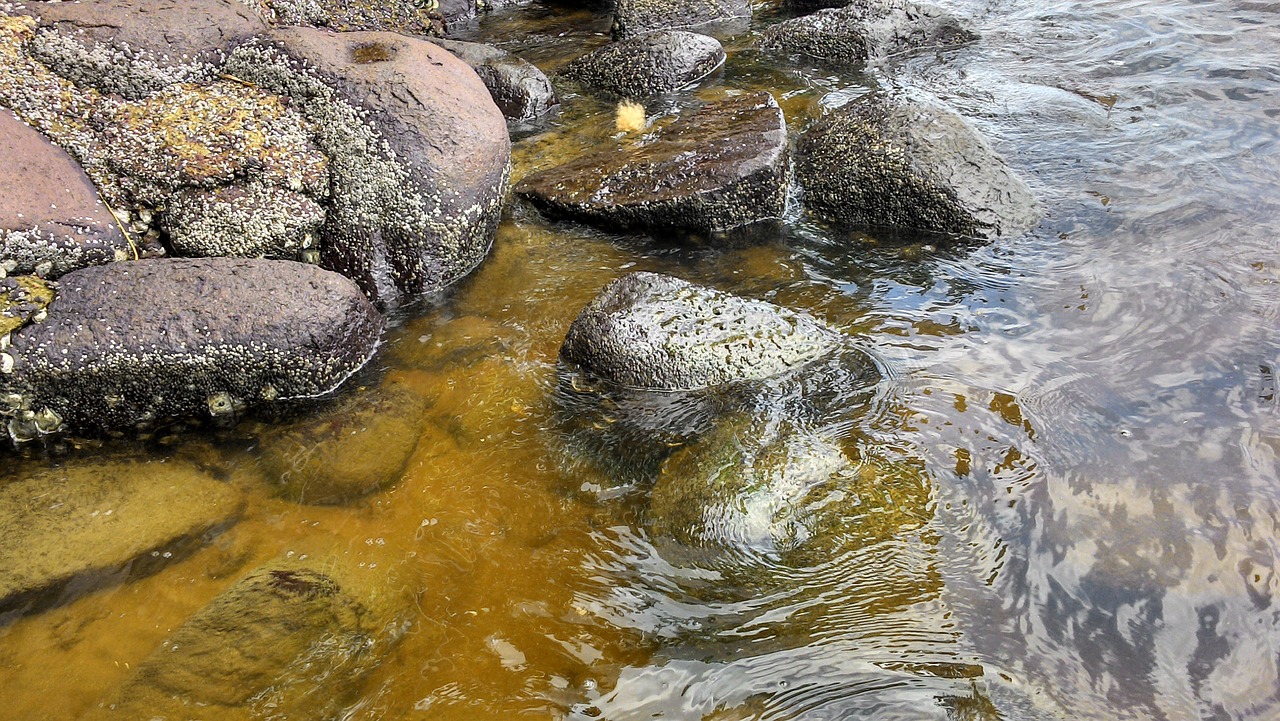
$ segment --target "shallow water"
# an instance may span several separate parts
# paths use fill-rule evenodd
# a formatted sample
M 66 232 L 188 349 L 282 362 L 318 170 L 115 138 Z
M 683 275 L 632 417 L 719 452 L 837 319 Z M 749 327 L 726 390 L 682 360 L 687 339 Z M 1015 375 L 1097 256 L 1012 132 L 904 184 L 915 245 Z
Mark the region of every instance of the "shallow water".
M 606 718 L 610 719 L 1273 718 L 1280 715 L 1280 578 L 1277 574 L 1280 319 L 1280 3 L 1146 1 L 1093 3 L 961 2 L 951 5 L 976 22 L 983 40 L 959 51 L 895 58 L 860 74 L 762 59 L 738 35 L 723 73 L 697 88 L 647 104 L 658 121 L 721 93 L 765 87 L 776 92 L 792 129 L 877 83 L 931 91 L 974 120 L 1044 200 L 1047 219 L 1028 237 L 979 245 L 838 233 L 808 221 L 796 207 L 778 237 L 750 244 L 683 247 L 666 238 L 608 235 L 513 207 L 484 266 L 458 286 L 398 322 L 380 358 L 381 370 L 433 401 L 405 478 L 388 490 L 338 507 L 305 506 L 275 496 L 251 438 L 233 432 L 190 439 L 157 455 L 199 459 L 250 496 L 244 519 L 202 549 L 152 575 L 111 584 L 0 625 L 0 718 L 73 719 L 104 697 L 181 622 L 254 566 L 285 553 L 341 557 L 409 592 L 418 604 L 404 638 L 365 683 L 345 719 Z M 560 412 L 556 354 L 569 322 L 607 281 L 633 270 L 657 270 L 813 313 L 854 336 L 881 360 L 889 377 L 871 394 L 850 392 L 823 430 L 855 455 L 915 470 L 895 475 L 836 552 L 811 556 L 687 556 L 650 536 L 644 519 L 653 467 L 624 442 L 586 449 Z M 605 38 L 609 19 L 583 11 L 530 9 L 494 12 L 467 32 L 519 51 L 549 69 Z M 614 134 L 611 104 L 568 93 L 558 117 L 518 132 L 515 178 L 594 146 L 637 142 Z M 4 460 L 9 477 L 71 458 Z M 757 26 L 779 16 L 762 8 Z

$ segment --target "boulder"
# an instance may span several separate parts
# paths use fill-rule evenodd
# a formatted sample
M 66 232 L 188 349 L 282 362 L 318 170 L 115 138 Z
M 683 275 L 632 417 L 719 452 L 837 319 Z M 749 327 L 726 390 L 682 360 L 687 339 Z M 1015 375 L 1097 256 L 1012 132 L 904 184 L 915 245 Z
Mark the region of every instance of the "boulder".
M 759 46 L 767 52 L 803 55 L 834 65 L 863 65 L 871 59 L 923 49 L 938 49 L 959 46 L 976 40 L 977 36 L 962 20 L 946 10 L 934 5 L 903 0 L 894 0 L 890 2 L 859 2 L 843 7 L 825 10 L 777 23 L 763 31 Z
M 285 261 L 220 259 L 148 260 L 88 268 L 63 276 L 44 320 L 13 332 L 0 377 L 0 410 L 7 417 L 11 435 L 18 441 L 55 431 L 116 433 L 145 428 L 169 419 L 228 418 L 239 410 L 287 399 L 311 397 L 332 391 L 370 358 L 379 341 L 383 320 L 355 285 L 343 277 L 306 264 Z
M 554 88 L 545 74 L 533 64 L 494 46 L 453 40 L 438 39 L 432 41 L 443 47 L 471 67 L 488 89 L 495 103 L 509 121 L 520 122 L 531 120 L 546 114 L 559 104 Z
M 652 31 L 689 28 L 749 19 L 752 13 L 749 0 L 618 0 L 615 4 L 613 31 L 614 39 L 626 39 L 638 36 Z
M 708 36 L 682 31 L 658 31 L 609 44 L 575 60 L 563 68 L 560 74 L 568 79 L 625 97 L 641 97 L 675 90 L 707 76 L 725 63 L 725 54 L 719 41 Z
M 283 26 L 298 25 L 326 27 L 339 31 L 392 31 L 407 35 L 424 35 L 439 36 L 444 34 L 444 18 L 438 5 L 422 0 L 248 0 L 261 8 L 261 13 L 275 24 Z
M 319 258 L 317 247 L 322 226 L 326 218 L 325 209 L 310 196 L 258 181 L 210 188 L 188 187 L 173 194 L 166 209 L 164 224 L 169 234 L 168 243 L 174 254 L 183 257 L 256 257 L 317 262 Z
M 353 279 L 383 307 L 395 307 L 408 295 L 439 289 L 462 277 L 479 263 L 489 248 L 498 221 L 509 175 L 510 142 L 505 120 L 474 71 L 443 48 L 421 40 L 384 32 L 335 33 L 311 28 L 285 28 L 271 32 L 265 41 L 236 49 L 224 71 L 284 98 L 310 123 L 316 142 L 329 160 L 334 190 L 321 243 L 320 264 Z
M 63 466 L 26 475 L 21 479 L 0 486 L 0 611 L 51 602 L 97 587 L 110 580 L 149 572 L 207 538 L 210 533 L 231 523 L 243 509 L 240 495 L 231 488 L 181 463 L 99 459 L 69 461 Z
M 169 638 L 144 659 L 123 684 L 81 719 L 88 721 L 112 719 L 198 718 L 207 721 L 246 721 L 265 718 L 337 719 L 357 697 L 360 684 L 401 637 L 411 602 L 403 593 L 377 584 L 366 587 L 360 574 L 348 570 L 341 559 L 334 557 L 305 562 L 282 560 L 267 564 L 232 585 L 174 631 Z
M 4 172 L 0 174 L 0 275 L 37 273 L 52 279 L 75 269 L 102 264 L 131 257 L 128 242 L 109 211 L 99 198 L 96 188 L 76 161 L 40 133 L 24 124 L 7 110 L 0 110 L 0 156 L 6 159 Z
M 773 97 L 763 92 L 738 95 L 708 105 L 660 130 L 653 141 L 643 145 L 601 150 L 526 177 L 515 190 L 549 216 L 572 218 L 615 229 L 643 229 L 717 233 L 782 217 L 785 207 L 788 172 L 788 151 L 785 119 Z
M 610 283 L 573 321 L 560 352 L 562 359 L 616 385 L 649 390 L 692 390 L 742 381 L 760 380 L 783 374 L 841 350 L 844 337 L 807 314 L 798 313 L 766 302 L 744 298 L 668 276 L 643 272 L 630 274 Z
M 425 400 L 402 383 L 392 381 L 379 388 L 361 389 L 315 415 L 289 425 L 265 427 L 258 435 L 261 466 L 274 490 L 281 496 L 301 503 L 338 505 L 391 486 L 399 481 L 422 435 L 427 407 Z
M 804 190 L 804 203 L 816 215 L 850 227 L 884 227 L 980 238 L 1017 235 L 1038 223 L 1041 207 L 1028 187 L 967 121 L 934 100 L 873 91 L 827 114 L 801 136 L 797 144 L 796 174 Z

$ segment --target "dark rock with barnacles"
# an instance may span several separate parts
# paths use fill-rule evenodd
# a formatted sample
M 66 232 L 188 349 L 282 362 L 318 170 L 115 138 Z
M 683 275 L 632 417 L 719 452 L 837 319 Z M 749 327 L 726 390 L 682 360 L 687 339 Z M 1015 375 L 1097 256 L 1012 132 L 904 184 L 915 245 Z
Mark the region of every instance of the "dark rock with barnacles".
M 749 93 L 711 103 L 663 128 L 652 142 L 638 146 L 609 147 L 524 178 L 515 191 L 549 216 L 576 219 L 610 228 L 690 231 L 696 233 L 719 233 L 781 217 L 785 207 L 788 166 L 787 136 L 783 113 L 768 93 Z
M 494 101 L 507 119 L 514 122 L 521 122 L 531 120 L 550 112 L 559 102 L 552 84 L 545 74 L 533 64 L 506 51 L 491 45 L 435 38 L 432 42 L 444 48 L 470 66 L 489 90 Z
M 613 35 L 615 39 L 627 39 L 658 30 L 705 28 L 715 25 L 746 24 L 752 13 L 750 3 L 746 0 L 617 0 L 614 13 Z
M 604 91 L 633 98 L 671 91 L 687 85 L 707 76 L 724 63 L 725 54 L 720 42 L 709 36 L 683 31 L 658 31 L 609 44 L 575 60 L 561 70 L 561 76 Z
M 11 436 L 19 441 L 58 431 L 111 434 L 145 429 L 172 419 L 225 418 L 245 409 L 289 399 L 314 397 L 332 391 L 370 358 L 379 341 L 383 321 L 369 301 L 350 280 L 311 265 L 284 261 L 221 258 L 156 260 L 109 264 L 64 275 L 44 320 L 16 330 L 1 358 L 6 372 L 0 375 L 0 412 L 6 417 Z
M 807 56 L 830 64 L 860 66 L 872 59 L 916 50 L 955 47 L 974 41 L 978 36 L 960 18 L 939 6 L 907 0 L 898 2 L 860 2 L 783 21 L 769 27 L 761 35 L 760 47 L 765 51 Z
M 875 91 L 827 114 L 802 135 L 797 144 L 796 174 L 805 191 L 804 200 L 809 210 L 824 218 L 851 227 L 894 228 L 980 238 L 1017 235 L 1037 224 L 1042 209 L 1029 188 L 966 120 L 932 100 Z

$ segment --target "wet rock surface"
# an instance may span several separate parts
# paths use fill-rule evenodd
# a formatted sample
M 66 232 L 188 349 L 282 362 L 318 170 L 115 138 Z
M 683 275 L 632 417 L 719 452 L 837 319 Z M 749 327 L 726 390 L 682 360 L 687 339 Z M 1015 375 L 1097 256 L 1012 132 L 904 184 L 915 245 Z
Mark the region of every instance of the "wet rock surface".
M 51 279 L 75 269 L 109 262 L 129 257 L 130 247 L 107 207 L 99 199 L 96 188 L 74 159 L 40 133 L 20 121 L 9 111 L 0 109 L 0 157 L 6 158 L 4 172 L 0 174 L 0 275 L 38 272 Z
M 341 567 L 342 561 L 328 562 L 276 561 L 255 570 L 227 589 L 183 624 L 137 668 L 131 677 L 113 694 L 82 718 L 87 719 L 190 718 L 195 708 L 199 718 L 220 721 L 260 718 L 335 718 L 352 698 L 360 683 L 398 639 L 398 623 L 405 610 L 396 604 L 409 602 L 399 594 L 367 585 L 368 581 Z
M 83 593 L 109 582 L 151 571 L 231 522 L 241 512 L 243 501 L 234 489 L 177 462 L 138 462 L 105 460 L 81 461 L 0 485 L 0 612 L 19 606 L 52 602 Z
M 587 154 L 565 164 L 525 177 L 515 191 L 550 216 L 577 219 L 610 228 L 690 231 L 697 233 L 717 233 L 780 217 L 785 209 L 788 153 L 785 120 L 776 102 L 768 93 L 751 93 L 707 104 L 689 116 L 680 118 L 661 130 L 651 143 L 619 150 L 611 148 Z
M 763 50 L 808 56 L 835 65 L 862 65 L 870 60 L 896 54 L 927 49 L 939 49 L 959 46 L 977 40 L 977 35 L 959 18 L 936 5 L 897 1 L 893 2 L 855 3 L 780 22 L 767 28 L 761 35 L 760 46 Z
M 625 39 L 635 37 L 652 31 L 691 28 L 729 21 L 751 18 L 751 4 L 745 0 L 618 0 L 615 5 L 613 33 L 615 39 Z
M 545 74 L 533 64 L 495 46 L 447 39 L 436 39 L 432 42 L 446 49 L 471 67 L 488 89 L 495 103 L 508 120 L 518 122 L 534 119 L 551 111 L 559 102 L 552 84 Z
M 307 504 L 340 504 L 397 484 L 419 442 L 427 409 L 427 402 L 403 383 L 392 381 L 380 387 L 356 390 L 329 408 L 296 423 L 276 428 L 264 428 L 259 435 L 260 465 L 276 493 L 285 498 Z
M 47 318 L 12 334 L 9 371 L 0 377 L 11 435 L 20 440 L 51 432 L 129 432 L 171 419 L 234 417 L 236 411 L 285 399 L 318 396 L 334 389 L 370 358 L 379 340 L 383 320 L 355 285 L 338 275 L 304 264 L 280 261 L 237 259 L 175 259 L 118 263 L 78 271 L 61 278 L 56 299 L 47 309 Z
M 765 302 L 743 298 L 671 277 L 650 273 L 633 273 L 611 283 L 574 319 L 561 350 L 561 358 L 602 379 L 633 388 L 661 390 L 689 390 L 780 375 L 837 351 L 844 341 L 840 335 L 812 317 Z
M 965 119 L 931 99 L 875 92 L 830 112 L 802 135 L 797 144 L 796 175 L 805 191 L 805 205 L 820 217 L 848 226 L 895 228 L 981 238 L 1018 235 L 1034 226 L 1040 218 L 1040 205 L 1028 187 Z
M 588 86 L 626 97 L 640 97 L 675 90 L 703 78 L 721 66 L 725 60 L 725 53 L 719 41 L 708 36 L 682 31 L 658 31 L 609 44 L 570 63 L 561 70 L 561 76 Z

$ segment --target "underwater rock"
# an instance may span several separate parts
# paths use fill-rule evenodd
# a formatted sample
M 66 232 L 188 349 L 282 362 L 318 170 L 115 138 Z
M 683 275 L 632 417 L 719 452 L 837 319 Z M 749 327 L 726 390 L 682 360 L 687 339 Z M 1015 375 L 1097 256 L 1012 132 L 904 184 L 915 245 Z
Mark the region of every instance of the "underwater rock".
M 823 218 L 851 227 L 886 227 L 982 238 L 1017 235 L 1031 228 L 1040 220 L 1040 205 L 1028 187 L 965 119 L 933 101 L 873 91 L 827 114 L 801 136 L 797 144 L 796 174 L 805 192 L 806 207 Z
M 812 317 L 762 301 L 743 298 L 668 276 L 643 272 L 630 274 L 610 283 L 573 321 L 560 352 L 561 358 L 600 378 L 625 387 L 658 390 L 690 390 L 749 380 L 760 380 L 791 371 L 842 348 L 844 337 Z
M 515 191 L 550 216 L 577 219 L 610 228 L 690 231 L 697 233 L 717 233 L 781 217 L 785 207 L 788 166 L 786 125 L 780 108 L 769 93 L 750 93 L 711 103 L 663 128 L 652 142 L 638 146 L 607 149 L 587 154 L 567 163 L 525 177 Z
M 178 462 L 144 462 L 101 460 L 83 461 L 71 460 L 61 467 L 45 470 L 0 486 L 0 609 L 51 602 L 98 587 L 107 580 L 140 575 L 203 541 L 210 533 L 231 523 L 242 511 L 243 499 L 230 487 Z
M 938 49 L 958 46 L 977 40 L 977 35 L 956 16 L 944 9 L 930 4 L 921 4 L 907 1 L 857 3 L 779 22 L 762 31 L 760 46 L 764 51 L 803 55 L 836 65 L 861 65 L 874 58 L 923 49 Z
M 9 111 L 0 109 L 0 156 L 6 159 L 4 170 L 0 175 L 0 276 L 37 273 L 47 278 L 55 278 L 74 269 L 130 258 L 129 244 L 99 196 L 95 187 L 78 163 L 39 132 L 24 124 Z
M 333 191 L 321 245 L 321 265 L 355 280 L 380 306 L 395 307 L 407 296 L 442 288 L 471 271 L 486 254 L 496 228 L 510 170 L 510 142 L 505 119 L 473 70 L 442 48 L 422 40 L 384 32 L 337 33 L 309 28 L 285 28 L 271 32 L 264 42 L 238 47 L 229 60 L 225 71 L 286 99 L 311 125 L 318 145 L 330 161 Z
M 439 39 L 431 41 L 444 48 L 470 66 L 489 90 L 493 100 L 508 120 L 519 122 L 531 120 L 550 112 L 559 102 L 551 82 L 543 72 L 531 63 L 501 49 L 490 45 L 452 40 Z
M 419 441 L 427 408 L 425 400 L 402 383 L 392 381 L 378 388 L 360 389 L 317 414 L 290 425 L 265 427 L 258 436 L 262 467 L 274 489 L 282 497 L 308 504 L 334 504 L 343 503 L 391 486 L 398 482 Z
M 565 78 L 621 96 L 635 98 L 675 90 L 707 76 L 725 62 L 725 53 L 719 41 L 708 36 L 682 31 L 658 31 L 609 44 L 571 62 L 559 73 Z
M 716 23 L 751 18 L 751 4 L 746 0 L 617 0 L 614 13 L 613 33 L 614 39 L 625 39 L 642 35 L 651 31 L 690 28 Z
M 380 587 L 385 578 L 369 583 L 337 557 L 308 561 L 278 560 L 252 572 L 227 589 L 179 627 L 135 669 L 132 675 L 109 697 L 81 718 L 87 720 L 115 719 L 198 718 L 207 721 L 245 721 L 264 718 L 337 719 L 356 696 L 361 682 L 402 636 L 411 600 L 393 589 Z
M 0 376 L 0 416 L 8 416 L 9 432 L 17 441 L 56 431 L 125 433 L 171 419 L 228 418 L 240 410 L 281 400 L 321 395 L 334 389 L 372 357 L 384 321 L 355 285 L 343 277 L 309 265 L 284 261 L 221 258 L 143 260 L 84 269 L 64 276 L 45 319 L 12 333 L 5 373 Z

